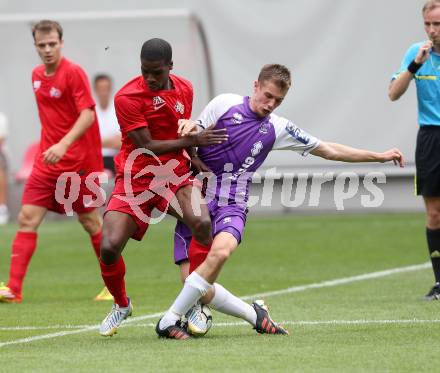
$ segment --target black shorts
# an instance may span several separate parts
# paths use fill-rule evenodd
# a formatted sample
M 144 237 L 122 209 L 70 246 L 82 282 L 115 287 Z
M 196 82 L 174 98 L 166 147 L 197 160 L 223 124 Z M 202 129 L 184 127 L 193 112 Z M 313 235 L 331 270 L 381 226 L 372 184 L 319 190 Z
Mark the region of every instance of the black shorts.
M 440 197 L 440 126 L 421 126 L 418 133 L 415 158 L 416 162 L 416 191 L 417 195 L 421 195 L 427 197 Z

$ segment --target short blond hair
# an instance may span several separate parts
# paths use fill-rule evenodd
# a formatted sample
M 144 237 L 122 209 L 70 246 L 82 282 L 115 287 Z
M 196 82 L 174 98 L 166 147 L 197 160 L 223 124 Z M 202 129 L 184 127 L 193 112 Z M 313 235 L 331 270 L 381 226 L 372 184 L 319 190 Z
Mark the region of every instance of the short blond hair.
M 422 13 L 423 15 L 426 11 L 430 11 L 438 7 L 440 7 L 440 0 L 428 0 L 425 4 L 422 9 Z

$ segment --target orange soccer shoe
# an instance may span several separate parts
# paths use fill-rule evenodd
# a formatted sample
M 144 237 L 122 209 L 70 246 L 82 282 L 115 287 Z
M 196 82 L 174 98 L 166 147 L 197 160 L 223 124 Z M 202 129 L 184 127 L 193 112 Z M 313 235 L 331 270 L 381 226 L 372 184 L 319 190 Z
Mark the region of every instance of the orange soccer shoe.
M 104 287 L 102 291 L 93 299 L 96 301 L 113 301 L 114 299 L 112 295 L 107 288 L 108 287 Z
M 0 303 L 19 303 L 23 300 L 21 294 L 16 294 L 7 286 L 3 283 L 0 283 Z

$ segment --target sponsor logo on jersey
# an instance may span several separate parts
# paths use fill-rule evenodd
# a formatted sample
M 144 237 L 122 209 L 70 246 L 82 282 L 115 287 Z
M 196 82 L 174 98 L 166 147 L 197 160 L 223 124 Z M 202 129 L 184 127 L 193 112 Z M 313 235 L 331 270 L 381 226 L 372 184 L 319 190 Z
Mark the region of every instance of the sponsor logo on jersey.
M 262 122 L 259 129 L 259 133 L 263 134 L 267 134 L 269 130 L 270 124 L 270 123 L 265 121 L 263 122 Z
M 292 137 L 296 139 L 300 142 L 306 145 L 310 142 L 310 138 L 300 129 L 293 123 L 289 121 L 286 126 L 286 130 Z
M 41 81 L 37 80 L 33 82 L 33 88 L 35 92 L 41 87 Z
M 255 158 L 251 156 L 250 156 L 245 159 L 241 166 L 231 177 L 232 180 L 236 181 L 240 175 L 241 175 L 247 171 L 247 169 L 255 163 Z
M 251 154 L 252 156 L 247 157 L 240 167 L 231 177 L 232 180 L 237 180 L 239 176 L 246 172 L 250 166 L 252 166 L 255 162 L 255 157 L 262 151 L 263 147 L 263 143 L 261 141 L 257 141 L 259 142 L 254 143 L 251 149 Z
M 223 224 L 226 224 L 231 223 L 232 220 L 231 217 L 225 217 L 223 220 Z
M 232 118 L 232 122 L 235 124 L 241 124 L 243 120 L 243 117 L 241 113 L 236 112 L 236 113 L 233 114 Z
M 179 113 L 183 115 L 184 113 L 184 105 L 179 101 L 177 101 L 174 108 L 175 108 L 175 110 Z
M 152 102 L 153 100 L 153 106 L 155 111 L 159 109 L 165 105 L 166 104 L 164 100 L 159 96 L 154 96 Z
M 54 87 L 52 87 L 49 92 L 50 96 L 50 97 L 55 98 L 60 98 L 62 94 L 60 90 Z
M 261 141 L 257 141 L 259 142 L 254 143 L 252 149 L 251 148 L 251 153 L 253 157 L 257 156 L 261 151 L 263 148 L 263 143 Z
M 437 80 L 437 76 L 433 75 L 417 75 L 415 76 L 416 80 Z M 439 68 L 440 70 L 440 65 Z

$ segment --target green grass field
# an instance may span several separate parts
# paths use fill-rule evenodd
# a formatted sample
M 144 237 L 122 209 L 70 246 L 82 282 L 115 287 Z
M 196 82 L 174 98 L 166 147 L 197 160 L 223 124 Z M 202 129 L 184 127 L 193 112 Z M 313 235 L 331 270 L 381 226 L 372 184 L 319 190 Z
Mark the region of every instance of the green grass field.
M 27 276 L 23 304 L 0 304 L 0 372 L 46 372 L 50 371 L 101 372 L 121 372 L 262 371 L 266 372 L 285 371 L 349 371 L 433 372 L 438 368 L 435 356 L 440 328 L 439 303 L 420 301 L 433 282 L 432 270 L 425 268 L 339 284 L 329 283 L 323 287 L 314 288 L 306 285 L 424 263 L 428 260 L 424 234 L 424 216 L 419 214 L 391 215 L 345 215 L 250 218 L 243 243 L 225 267 L 219 282 L 238 295 L 245 296 L 304 285 L 302 289 L 265 297 L 275 320 L 284 321 L 291 333 L 288 337 L 259 335 L 240 321 L 214 312 L 214 326 L 206 337 L 184 342 L 157 339 L 154 330 L 157 315 L 169 306 L 180 289 L 177 267 L 172 263 L 172 242 L 173 222 L 169 220 L 152 227 L 143 243 L 130 242 L 125 251 L 127 270 L 127 288 L 134 305 L 134 321 L 126 324 L 115 337 L 106 339 L 98 335 L 96 327 L 109 311 L 111 304 L 91 301 L 102 286 L 97 264 L 85 233 L 73 222 L 48 222 L 41 226 L 38 247 Z M 6 280 L 9 262 L 10 245 L 16 226 L 0 227 L 0 280 Z

